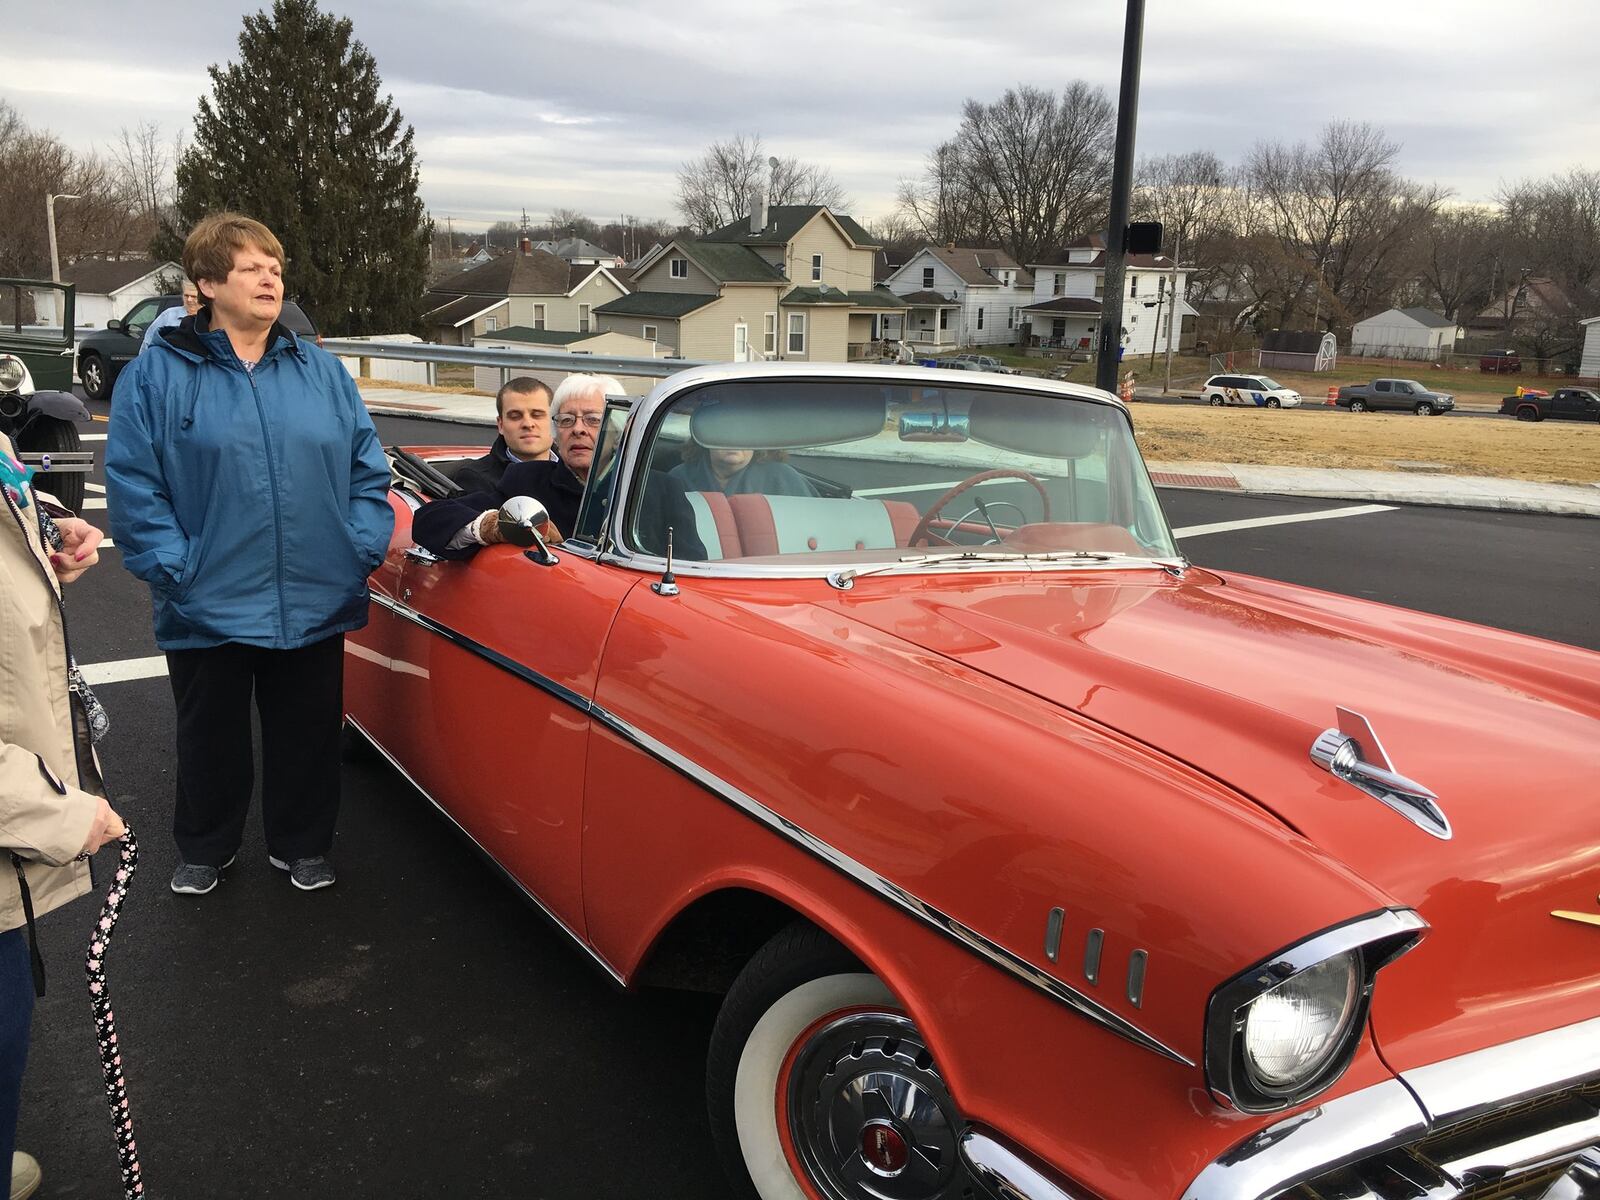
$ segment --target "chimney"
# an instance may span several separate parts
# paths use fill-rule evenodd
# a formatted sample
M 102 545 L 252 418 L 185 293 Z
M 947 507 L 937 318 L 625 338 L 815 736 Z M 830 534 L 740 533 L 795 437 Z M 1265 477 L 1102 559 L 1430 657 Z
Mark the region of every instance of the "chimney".
M 751 189 L 749 196 L 750 206 L 750 234 L 759 234 L 764 230 L 768 222 L 768 213 L 765 193 L 763 189 L 756 187 Z
M 520 253 L 525 256 L 531 253 L 531 240 L 524 236 L 520 241 Z
M 948 252 L 953 252 L 956 248 L 956 243 L 952 240 L 947 243 L 946 248 Z

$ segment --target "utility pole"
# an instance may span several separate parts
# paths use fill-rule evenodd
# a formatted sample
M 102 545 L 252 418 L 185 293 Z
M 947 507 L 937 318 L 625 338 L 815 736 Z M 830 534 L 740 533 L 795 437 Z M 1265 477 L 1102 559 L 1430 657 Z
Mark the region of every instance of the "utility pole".
M 1127 8 L 1108 227 L 1106 233 L 1104 293 L 1098 335 L 1098 357 L 1096 365 L 1096 386 L 1112 393 L 1117 392 L 1118 354 L 1122 326 L 1126 231 L 1130 213 L 1134 151 L 1145 0 L 1127 0 Z
M 72 194 L 47 194 L 46 200 L 48 237 L 51 261 L 52 281 L 56 283 L 61 282 L 54 210 L 54 205 L 57 200 L 75 200 L 82 197 Z
M 1173 354 L 1173 324 L 1175 319 L 1181 322 L 1181 313 L 1178 306 L 1180 297 L 1178 291 L 1179 256 L 1181 252 L 1181 235 L 1182 229 L 1181 224 L 1176 228 L 1174 236 L 1175 242 L 1171 280 L 1172 306 L 1168 319 L 1165 380 L 1163 392 L 1170 392 Z

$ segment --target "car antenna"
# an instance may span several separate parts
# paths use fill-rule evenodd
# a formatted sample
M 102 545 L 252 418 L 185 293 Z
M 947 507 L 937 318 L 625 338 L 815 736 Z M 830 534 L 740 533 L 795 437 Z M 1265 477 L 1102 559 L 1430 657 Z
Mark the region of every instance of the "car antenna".
M 661 579 L 651 585 L 652 590 L 659 595 L 670 597 L 678 595 L 679 591 L 672 568 L 673 556 L 673 527 L 669 526 L 667 530 L 667 548 L 666 565 Z

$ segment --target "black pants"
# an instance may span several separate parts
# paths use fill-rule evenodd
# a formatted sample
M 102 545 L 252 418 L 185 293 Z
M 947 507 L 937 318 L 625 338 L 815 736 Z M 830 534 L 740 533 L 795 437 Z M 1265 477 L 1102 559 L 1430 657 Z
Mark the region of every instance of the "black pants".
M 269 855 L 284 861 L 327 854 L 332 844 L 340 797 L 340 733 L 342 720 L 343 634 L 301 648 L 275 650 L 235 643 L 166 653 L 176 708 L 178 774 L 174 835 L 184 862 L 221 867 L 239 848 L 253 787 L 253 763 L 250 703 L 253 690 L 262 730 L 263 818 Z

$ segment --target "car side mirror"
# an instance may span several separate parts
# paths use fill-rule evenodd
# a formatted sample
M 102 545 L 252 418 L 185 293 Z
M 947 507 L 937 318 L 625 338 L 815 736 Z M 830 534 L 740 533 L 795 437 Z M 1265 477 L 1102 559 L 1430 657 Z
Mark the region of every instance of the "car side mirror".
M 528 549 L 533 560 L 549 566 L 556 561 L 540 535 L 539 529 L 550 520 L 545 506 L 533 497 L 520 495 L 508 498 L 499 510 L 499 530 L 507 542 Z
M 107 320 L 106 327 L 109 331 L 119 332 L 123 332 L 125 328 L 124 322 L 121 319 L 114 318 Z

